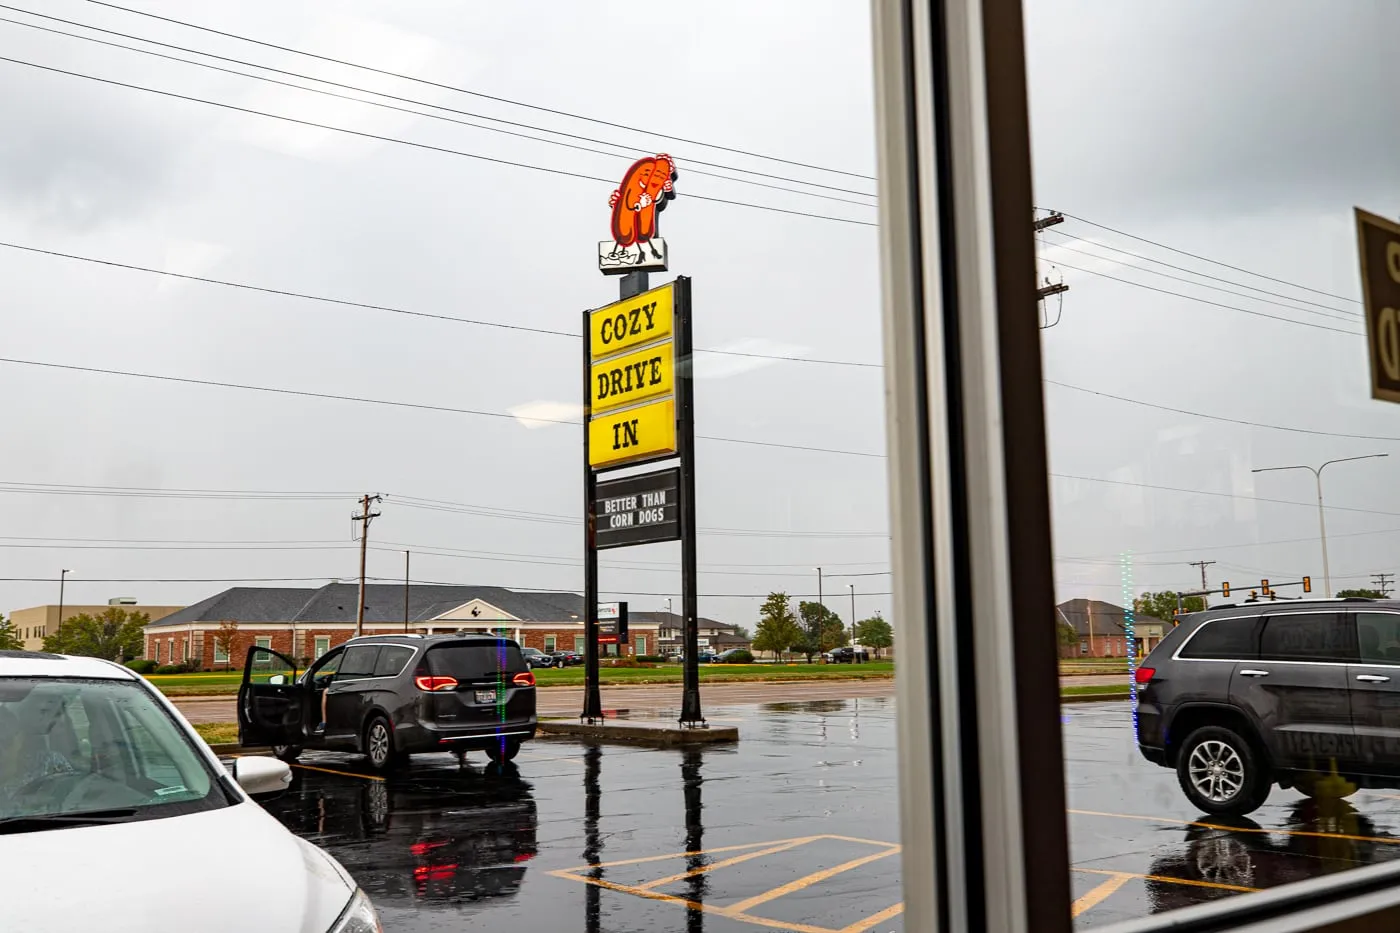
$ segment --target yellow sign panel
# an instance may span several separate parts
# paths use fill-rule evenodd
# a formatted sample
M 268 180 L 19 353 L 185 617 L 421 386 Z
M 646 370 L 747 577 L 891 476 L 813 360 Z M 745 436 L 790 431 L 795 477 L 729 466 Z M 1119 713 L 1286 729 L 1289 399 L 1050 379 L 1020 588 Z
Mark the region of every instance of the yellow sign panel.
M 595 414 L 672 393 L 674 385 L 674 343 L 668 343 L 594 364 L 591 368 L 591 410 Z
M 593 360 L 614 355 L 641 345 L 669 338 L 673 332 L 674 306 L 672 283 L 593 311 L 590 316 L 590 353 Z
M 666 398 L 652 403 L 599 416 L 588 422 L 590 467 L 595 469 L 671 455 L 677 452 L 677 431 L 674 398 Z

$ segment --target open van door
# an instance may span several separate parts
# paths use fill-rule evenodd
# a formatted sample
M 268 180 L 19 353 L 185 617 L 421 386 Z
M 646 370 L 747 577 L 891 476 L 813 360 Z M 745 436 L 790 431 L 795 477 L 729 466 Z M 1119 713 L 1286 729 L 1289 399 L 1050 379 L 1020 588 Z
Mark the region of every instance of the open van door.
M 293 660 L 269 648 L 253 646 L 248 649 L 237 703 L 240 744 L 245 746 L 300 745 L 304 738 L 305 686 L 296 682 L 297 669 Z

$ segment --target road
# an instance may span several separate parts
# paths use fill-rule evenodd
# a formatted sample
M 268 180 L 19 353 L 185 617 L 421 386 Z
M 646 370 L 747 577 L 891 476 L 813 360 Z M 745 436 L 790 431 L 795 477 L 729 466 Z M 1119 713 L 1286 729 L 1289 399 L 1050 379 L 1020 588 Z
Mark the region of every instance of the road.
M 702 703 L 708 707 L 893 696 L 894 680 L 788 681 L 702 684 Z M 681 684 L 667 684 L 606 686 L 601 689 L 604 710 L 628 710 L 634 715 L 679 708 Z M 231 696 L 174 698 L 175 704 L 192 723 L 231 722 L 235 720 L 235 698 Z M 555 717 L 577 714 L 582 707 L 582 687 L 552 687 L 539 689 L 538 711 L 540 716 Z M 1061 677 L 1061 686 L 1107 685 L 1127 681 L 1124 674 L 1108 675 L 1072 675 Z

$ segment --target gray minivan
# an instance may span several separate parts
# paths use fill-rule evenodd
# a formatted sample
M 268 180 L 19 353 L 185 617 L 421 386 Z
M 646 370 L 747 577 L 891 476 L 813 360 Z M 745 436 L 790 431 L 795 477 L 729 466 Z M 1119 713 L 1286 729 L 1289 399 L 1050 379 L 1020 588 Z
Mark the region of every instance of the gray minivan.
M 248 649 L 238 699 L 239 741 L 244 746 L 270 746 L 281 759 L 293 762 L 305 748 L 363 752 L 373 768 L 383 771 L 414 753 L 450 751 L 462 759 L 469 750 L 482 750 L 494 763 L 514 759 L 522 743 L 534 737 L 537 725 L 535 681 L 516 641 L 489 635 L 404 635 L 357 637 L 323 655 L 298 677 L 295 661 L 267 647 L 253 646 Z

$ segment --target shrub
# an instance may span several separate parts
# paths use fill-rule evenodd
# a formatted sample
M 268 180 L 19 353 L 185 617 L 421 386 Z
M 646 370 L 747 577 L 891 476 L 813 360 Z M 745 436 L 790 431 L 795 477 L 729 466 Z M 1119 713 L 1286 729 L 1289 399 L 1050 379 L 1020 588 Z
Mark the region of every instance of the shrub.
M 750 664 L 754 663 L 754 656 L 749 650 L 739 649 L 725 659 L 724 663 L 737 664 Z
M 609 658 L 605 659 L 608 666 L 616 668 L 618 667 L 625 668 L 638 668 L 643 666 L 635 659 L 631 657 L 622 657 L 620 658 Z
M 663 663 L 667 660 L 664 656 L 658 655 L 639 655 L 634 659 L 638 662 L 644 664 L 652 664 Z
M 201 661 L 197 659 L 192 658 L 181 661 L 176 667 L 178 673 L 190 673 L 199 672 L 202 668 Z
M 160 675 L 175 674 L 183 673 L 180 665 L 160 665 L 154 668 L 153 673 Z
M 142 675 L 151 673 L 156 669 L 157 664 L 154 660 L 146 659 L 137 659 L 127 662 L 126 665 L 130 670 Z

